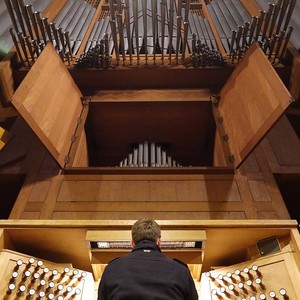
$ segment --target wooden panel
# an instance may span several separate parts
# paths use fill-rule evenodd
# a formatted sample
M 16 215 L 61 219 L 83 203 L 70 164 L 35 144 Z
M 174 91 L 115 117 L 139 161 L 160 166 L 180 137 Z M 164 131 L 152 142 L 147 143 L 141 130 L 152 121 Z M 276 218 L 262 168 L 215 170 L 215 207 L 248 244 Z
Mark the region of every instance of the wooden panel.
M 284 115 L 280 120 L 273 128 L 268 135 L 268 140 L 277 159 L 279 165 L 296 166 L 300 166 L 300 141 L 287 118 Z
M 294 253 L 294 258 L 296 262 L 298 268 L 300 271 L 300 241 L 299 232 L 299 228 L 296 228 L 291 230 L 291 243 L 293 248 L 295 252 Z
M 61 181 L 62 183 L 60 176 L 58 176 L 53 180 L 51 181 L 51 185 L 49 189 L 52 191 L 48 193 L 46 198 L 45 199 L 44 204 L 41 210 L 41 214 L 40 218 L 42 219 L 46 219 L 51 218 L 52 213 L 54 209 L 57 198 L 57 196 L 59 193 L 61 186 Z
M 131 230 L 121 230 L 123 231 L 117 230 L 107 230 L 103 231 L 97 230 L 88 230 L 86 234 L 86 240 L 89 241 L 114 241 L 112 240 L 119 241 L 125 240 L 130 241 L 131 239 Z
M 152 212 L 169 212 L 200 211 L 206 208 L 207 209 L 211 208 L 211 210 L 225 210 L 225 208 L 228 210 L 232 209 L 233 210 L 241 209 L 244 206 L 242 204 L 238 205 L 235 203 L 210 203 L 210 204 L 199 202 L 185 202 L 157 201 L 144 202 L 146 201 L 132 202 L 127 201 L 121 202 L 115 202 L 117 203 L 100 201 L 96 202 L 63 202 L 57 203 L 54 210 L 59 211 L 70 212 L 68 211 L 81 212 L 89 211 L 94 212 L 106 212 L 108 213 L 116 211 L 121 211 Z
M 227 151 L 224 151 L 222 143 L 222 138 L 220 133 L 221 132 L 217 130 L 215 133 L 214 149 L 213 160 L 213 165 L 214 167 L 221 166 L 226 166 L 227 164 L 227 159 L 225 153 Z
M 162 250 L 162 252 L 172 259 L 175 258 L 184 261 L 185 263 L 194 264 L 198 264 L 202 263 L 201 254 L 202 256 L 202 251 L 198 250 L 185 250 L 181 249 L 181 251 L 177 250 L 178 251 L 166 250 Z M 129 252 L 130 252 L 130 250 L 116 251 L 112 250 L 108 250 L 104 251 L 100 250 L 98 251 L 93 251 L 92 256 L 92 263 L 95 264 L 106 264 L 117 257 L 124 255 Z
M 28 202 L 43 202 L 48 192 L 51 181 L 47 180 L 43 180 L 45 181 L 38 181 L 34 183 L 29 197 Z
M 142 218 L 150 218 L 164 220 L 176 220 L 180 219 L 189 220 L 197 220 L 201 219 L 206 220 L 243 220 L 247 219 L 244 211 L 218 211 L 216 208 L 216 211 L 211 210 L 201 211 L 191 211 L 169 212 L 148 212 L 144 211 L 134 212 L 128 211 L 114 212 L 116 211 L 108 212 L 61 212 L 57 211 L 53 212 L 52 217 L 53 220 L 88 220 L 126 220 L 131 219 L 136 220 Z
M 22 218 L 22 214 L 26 206 L 27 202 L 29 198 L 34 184 L 38 169 L 42 161 L 45 154 L 45 150 L 41 143 L 33 140 L 30 151 L 28 152 L 27 159 L 23 162 L 22 167 L 20 171 L 21 174 L 27 174 L 26 178 L 13 208 L 10 215 L 10 218 L 15 219 Z
M 221 181 L 217 180 L 198 181 L 168 182 L 151 182 L 150 189 L 151 194 L 151 199 L 158 199 L 168 201 L 175 199 L 180 202 L 191 201 L 197 201 L 202 202 L 206 201 L 211 202 L 215 201 L 218 202 L 224 201 L 233 202 L 237 202 L 241 201 L 241 197 L 235 180 L 225 180 Z
M 164 241 L 205 241 L 207 239 L 205 230 L 161 230 L 161 236 Z M 86 240 L 89 241 L 131 241 L 131 230 L 105 230 L 107 231 L 99 230 L 89 230 L 86 234 Z M 97 251 L 99 250 L 94 250 Z
M 277 214 L 276 211 L 271 211 L 272 210 L 268 211 L 258 211 L 258 218 L 262 220 L 269 220 L 274 219 L 272 220 L 279 219 Z
M 39 210 L 37 213 L 37 211 L 33 212 L 28 211 L 24 211 L 21 216 L 21 219 L 27 220 L 38 219 L 40 218 L 40 214 Z
M 89 259 L 88 247 L 85 238 L 86 229 L 82 228 L 77 230 L 66 228 L 56 229 L 58 228 L 44 228 L 41 226 L 36 230 L 27 228 L 27 229 L 12 230 L 6 231 L 7 235 L 15 249 L 11 249 L 30 255 L 59 263 L 72 262 L 74 267 L 83 269 L 87 271 L 91 270 Z M 71 250 L 76 248 L 76 252 Z
M 49 43 L 32 67 L 23 81 L 13 96 L 12 103 L 44 144 L 49 151 L 63 168 L 65 157 L 68 153 L 70 147 L 72 134 L 74 134 L 77 126 L 77 119 L 80 117 L 82 109 L 81 98 L 82 94 L 77 87 L 51 44 Z
M 254 201 L 271 201 L 271 200 L 270 196 L 266 187 L 266 182 L 262 180 L 248 180 L 249 184 L 253 197 Z
M 133 181 L 126 180 L 116 181 L 81 181 L 63 181 L 57 201 L 69 201 L 71 198 L 73 202 L 82 201 L 122 201 L 125 203 L 128 201 L 176 201 L 180 202 L 191 201 L 203 202 L 208 201 L 218 201 L 216 202 L 227 201 L 232 202 L 241 201 L 241 197 L 235 181 L 231 180 L 183 181 L 168 181 L 164 180 L 158 181 L 149 181 L 145 180 Z
M 242 168 L 246 171 L 244 172 L 251 173 L 259 173 L 260 171 L 260 169 L 258 163 L 256 159 L 255 154 L 256 153 L 252 152 L 243 163 Z
M 96 69 L 80 70 L 74 68 L 70 69 L 70 73 L 81 90 L 120 89 L 149 89 L 153 88 L 158 89 L 174 88 L 178 89 L 197 88 L 207 88 L 218 89 L 223 86 L 233 69 L 229 66 L 226 68 L 221 67 L 209 68 L 187 68 L 179 66 L 178 68 L 147 68 L 147 72 L 144 67 L 128 68 L 122 68 L 103 70 Z M 22 78 L 23 74 L 22 69 L 16 73 L 18 83 Z
M 103 90 L 96 92 L 96 94 L 92 96 L 92 102 L 131 102 L 136 101 L 140 102 L 171 101 L 171 102 L 178 101 L 204 101 L 208 102 L 212 93 L 212 91 L 208 89 L 144 89 L 140 90 Z
M 5 244 L 4 233 L 4 229 L 0 229 L 0 249 L 1 249 L 5 248 Z
M 72 166 L 75 167 L 88 167 L 89 165 L 88 151 L 86 137 L 85 132 L 82 132 L 82 134 L 80 138 L 78 143 L 78 147 L 75 154 L 74 161 L 72 162 Z
M 220 100 L 218 106 L 214 109 L 218 111 L 217 116 L 223 117 L 223 122 L 219 122 L 218 126 L 222 127 L 228 136 L 228 142 L 231 153 L 235 157 L 234 166 L 238 167 L 283 113 L 292 100 L 291 96 L 283 84 L 260 48 L 254 42 L 246 53 L 244 58 L 238 65 L 223 88 L 220 93 Z

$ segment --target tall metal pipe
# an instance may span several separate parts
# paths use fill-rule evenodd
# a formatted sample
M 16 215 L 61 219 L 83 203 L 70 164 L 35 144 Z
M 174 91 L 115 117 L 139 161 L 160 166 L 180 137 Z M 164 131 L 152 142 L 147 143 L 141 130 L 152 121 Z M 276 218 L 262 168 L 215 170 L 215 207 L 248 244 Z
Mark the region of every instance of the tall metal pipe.
M 176 21 L 177 31 L 176 48 L 176 62 L 178 65 L 178 59 L 180 48 L 179 50 L 181 39 L 181 31 L 182 13 L 182 0 L 178 0 L 177 5 L 177 17 Z
M 260 16 L 259 14 L 257 25 L 254 39 L 256 40 L 254 41 L 258 41 L 259 33 L 260 35 L 262 25 L 265 17 L 266 12 L 262 10 L 260 10 Z
M 267 12 L 265 16 L 265 19 L 263 28 L 262 37 L 262 41 L 264 41 L 266 37 L 268 28 L 269 28 L 270 23 L 271 19 L 274 9 L 275 5 L 272 3 L 268 3 L 269 7 Z
M 34 37 L 31 24 L 30 22 L 30 18 L 29 17 L 28 12 L 24 3 L 23 0 L 19 0 L 19 4 L 22 11 L 23 17 L 24 17 L 27 28 L 28 31 L 32 40 L 34 40 Z
M 143 44 L 145 53 L 145 57 L 146 65 L 148 61 L 148 57 L 147 40 L 147 0 L 142 0 L 142 6 L 143 24 Z
M 12 39 L 16 49 L 19 59 L 23 67 L 24 66 L 25 68 L 25 65 L 22 54 L 21 53 L 18 42 L 17 41 L 16 36 L 14 32 L 14 29 L 12 28 L 10 28 L 9 31 L 11 35 Z
M 249 35 L 248 42 L 248 46 L 250 46 L 251 45 L 254 34 L 254 32 L 257 26 L 258 18 L 257 16 L 252 16 L 252 20 L 251 22 Z
M 281 6 L 279 17 L 277 24 L 276 30 L 276 34 L 278 34 L 281 29 L 282 31 L 282 26 L 285 14 L 286 14 L 287 8 L 290 0 L 283 0 L 283 2 Z
M 164 61 L 164 57 L 165 43 L 164 45 L 165 39 L 165 33 L 166 15 L 166 2 L 167 1 L 163 0 L 161 2 L 161 42 L 162 56 L 161 55 L 162 63 L 163 65 Z
M 169 17 L 169 61 L 171 64 L 172 47 L 173 49 L 172 43 L 173 45 L 173 35 L 174 19 L 175 5 L 174 0 L 170 0 Z
M 32 23 L 35 35 L 38 42 L 39 44 L 41 41 L 39 34 L 39 31 L 37 25 L 37 23 L 35 17 L 35 13 L 34 15 L 32 4 L 28 4 L 30 5 L 26 5 L 26 9 L 30 18 L 31 22 Z
M 286 15 L 285 23 L 284 24 L 283 29 L 285 32 L 288 26 L 292 15 L 296 4 L 297 2 L 297 0 L 291 0 L 289 4 L 289 7 L 288 11 Z
M 293 27 L 291 26 L 289 26 L 287 32 L 283 46 L 281 52 L 279 59 L 282 60 L 283 60 L 285 56 L 288 43 L 290 39 L 291 35 L 293 31 Z
M 182 57 L 184 60 L 185 56 L 186 49 L 187 43 L 188 32 L 189 26 L 189 19 L 188 19 L 190 7 L 190 0 L 186 0 L 185 3 L 185 8 L 184 25 L 184 35 L 182 49 Z
M 18 33 L 19 31 L 18 24 L 17 24 L 15 16 L 13 10 L 10 0 L 4 0 L 9 14 L 13 24 L 15 31 L 16 32 Z
M 140 60 L 139 51 L 139 36 L 138 19 L 138 4 L 137 0 L 133 0 L 133 9 L 134 25 L 135 35 L 136 47 L 137 63 L 138 65 Z
M 272 17 L 271 20 L 270 28 L 269 32 L 269 36 L 270 38 L 273 34 L 273 33 L 276 23 L 280 10 L 282 3 L 283 0 L 277 0 L 277 2 L 275 4 Z
M 11 0 L 13 8 L 14 8 L 14 11 L 17 17 L 19 24 L 21 28 L 21 30 L 24 36 L 26 36 L 26 31 L 25 26 L 23 20 L 23 19 L 20 8 L 18 1 L 19 0 Z
M 126 32 L 128 43 L 128 51 L 130 59 L 130 64 L 132 61 L 132 56 L 133 52 L 132 45 L 132 41 L 130 25 L 130 5 L 129 0 L 125 0 L 125 6 L 124 8 L 125 12 L 125 16 Z

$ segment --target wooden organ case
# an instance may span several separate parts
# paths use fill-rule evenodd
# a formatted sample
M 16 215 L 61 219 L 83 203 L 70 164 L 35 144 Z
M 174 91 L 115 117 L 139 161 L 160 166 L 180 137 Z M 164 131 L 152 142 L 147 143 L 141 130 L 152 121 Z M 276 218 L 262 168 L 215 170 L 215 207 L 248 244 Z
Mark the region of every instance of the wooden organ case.
M 225 21 L 227 7 L 221 16 L 219 8 L 226 3 L 215 1 L 164 1 L 158 5 L 155 1 L 102 1 L 97 4 L 88 1 L 76 4 L 54 1 L 46 8 L 44 19 L 39 12 L 33 12 L 33 8 L 16 0 L 11 4 L 7 2 L 8 12 L 22 24 L 27 24 L 29 34 L 22 26 L 22 33 L 13 21 L 20 43 L 15 43 L 19 61 L 26 71 L 15 72 L 16 83 L 26 74 L 25 80 L 12 98 L 12 102 L 62 168 L 113 167 L 123 165 L 133 167 L 134 163 L 122 163 L 132 148 L 132 144 L 158 142 L 170 149 L 172 156 L 184 170 L 194 168 L 206 169 L 238 167 L 284 112 L 292 99 L 269 62 L 282 62 L 290 36 L 283 35 L 279 43 L 271 39 L 273 32 L 286 31 L 295 5 L 286 1 L 282 4 L 277 3 L 268 12 L 251 19 L 250 14 L 259 14 L 258 5 L 248 5 L 242 1 L 236 1 L 230 20 Z M 238 64 L 233 74 L 227 78 L 232 71 L 231 67 L 221 67 L 230 61 Z M 211 82 L 197 77 L 212 71 Z M 207 66 L 206 72 L 193 72 Z M 72 78 L 65 69 L 64 64 L 68 66 Z M 160 167 L 168 164 L 156 163 Z M 33 43 L 23 42 L 31 39 Z
M 129 145 L 128 136 L 136 140 L 143 138 L 148 140 L 170 138 L 175 147 L 182 150 L 177 155 L 179 161 L 181 157 L 187 167 L 238 167 L 256 145 L 265 135 L 293 100 L 289 93 L 259 47 L 254 43 L 247 52 L 243 60 L 236 68 L 218 95 L 211 94 L 206 90 L 197 89 L 183 90 L 149 90 L 101 91 L 92 97 L 83 96 L 50 43 L 48 44 L 12 97 L 12 103 L 17 109 L 62 168 L 75 167 L 95 167 L 89 160 L 89 144 L 106 144 L 112 146 L 98 146 L 104 149 L 99 155 L 105 162 L 105 156 L 109 159 L 123 143 Z M 201 161 L 205 140 L 212 154 L 204 153 L 204 157 L 208 157 L 208 163 Z M 83 129 L 91 127 L 96 137 L 94 137 Z M 84 126 L 89 114 L 92 115 L 89 126 Z M 111 159 L 113 164 L 104 167 L 118 166 L 118 160 Z M 145 113 L 150 111 L 150 116 L 158 114 L 158 117 L 146 117 Z M 129 106 L 121 110 L 125 100 Z M 185 126 L 180 123 L 181 119 L 186 122 Z M 188 132 L 189 124 L 193 129 Z M 112 128 L 117 132 L 111 131 L 107 128 Z M 116 153 L 118 159 L 123 157 Z M 129 115 L 133 105 L 133 113 Z M 199 123 L 204 120 L 206 125 Z M 176 137 L 180 143 L 176 144 Z M 100 141 L 96 139 L 98 134 Z

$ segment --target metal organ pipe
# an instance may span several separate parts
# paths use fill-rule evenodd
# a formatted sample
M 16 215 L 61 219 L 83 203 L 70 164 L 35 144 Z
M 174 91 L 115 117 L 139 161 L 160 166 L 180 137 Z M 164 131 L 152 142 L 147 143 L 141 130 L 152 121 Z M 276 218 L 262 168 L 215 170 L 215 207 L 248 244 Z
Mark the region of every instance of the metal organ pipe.
M 32 4 L 25 5 L 23 0 L 4 0 L 10 17 L 12 21 L 15 32 L 10 31 L 12 38 L 16 48 L 22 48 L 23 54 L 19 51 L 18 53 L 19 59 L 24 67 L 31 67 L 31 66 L 44 48 L 47 42 L 51 42 L 59 53 L 63 61 L 68 61 L 70 65 L 70 57 L 72 60 L 72 46 L 74 55 L 78 50 L 88 26 L 96 9 L 83 0 L 71 1 L 67 1 L 65 5 L 66 9 L 62 9 L 61 13 L 56 18 L 60 25 L 60 26 L 54 21 L 49 24 L 48 17 L 42 17 L 40 12 L 43 8 L 39 4 L 39 9 L 35 10 Z M 68 27 L 72 32 L 72 39 L 71 41 L 69 35 L 64 33 L 68 31 Z M 84 11 L 85 18 L 79 13 Z M 73 14 L 71 13 L 71 9 L 73 9 Z M 81 18 L 80 22 L 77 21 Z
M 157 1 L 155 0 L 151 0 L 152 21 L 153 43 L 153 55 L 154 65 L 156 62 L 156 55 L 158 36 L 158 28 L 157 11 Z
M 124 65 L 128 56 L 130 65 L 134 60 L 137 65 L 143 60 L 146 65 L 152 61 L 156 65 L 158 58 L 163 65 L 167 56 L 169 64 L 172 64 L 172 58 L 177 65 L 180 58 L 182 63 L 196 67 L 219 65 L 224 61 L 219 55 L 216 41 L 208 21 L 199 8 L 193 9 L 194 3 L 190 0 L 163 0 L 159 2 L 155 0 L 125 0 L 121 1 L 109 0 L 110 16 L 104 17 L 96 22 L 85 47 L 84 58 L 79 57 L 75 64 L 83 62 L 82 67 L 108 68 L 111 62 L 110 56 L 114 50 L 117 66 L 121 61 Z M 283 61 L 293 28 L 289 25 L 297 0 L 273 0 L 267 4 L 261 0 L 257 0 L 262 8 L 258 16 L 250 16 L 239 0 L 212 0 L 203 2 L 214 23 L 217 32 L 227 54 L 228 61 L 233 62 L 240 59 L 253 41 L 258 42 L 265 53 L 272 62 Z M 14 30 L 9 32 L 18 53 L 19 60 L 23 66 L 30 67 L 48 42 L 52 43 L 63 60 L 69 63 L 77 54 L 95 12 L 96 8 L 83 0 L 67 0 L 65 5 L 56 18 L 50 24 L 47 18 L 40 14 L 41 9 L 35 10 L 31 4 L 24 5 L 24 0 L 5 0 L 8 13 L 11 19 Z
M 180 167 L 182 166 L 172 159 L 167 150 L 162 145 L 152 142 L 144 141 L 135 146 L 132 151 L 127 155 L 129 156 L 125 158 L 119 163 L 119 167 Z M 150 165 L 149 163 L 150 160 Z
M 153 142 L 151 142 L 151 154 L 150 159 L 151 163 L 151 167 L 155 167 L 155 143 Z

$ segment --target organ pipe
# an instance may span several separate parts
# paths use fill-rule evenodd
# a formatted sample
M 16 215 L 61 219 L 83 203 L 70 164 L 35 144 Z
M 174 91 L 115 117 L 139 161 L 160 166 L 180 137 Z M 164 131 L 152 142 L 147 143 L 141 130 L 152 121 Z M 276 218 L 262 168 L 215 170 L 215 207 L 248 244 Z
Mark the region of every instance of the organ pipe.
M 119 164 L 119 167 L 182 167 L 177 161 L 173 159 L 167 149 L 162 145 L 158 143 L 145 141 L 137 144 L 133 149 Z M 150 165 L 149 163 L 150 160 Z

